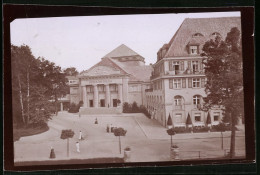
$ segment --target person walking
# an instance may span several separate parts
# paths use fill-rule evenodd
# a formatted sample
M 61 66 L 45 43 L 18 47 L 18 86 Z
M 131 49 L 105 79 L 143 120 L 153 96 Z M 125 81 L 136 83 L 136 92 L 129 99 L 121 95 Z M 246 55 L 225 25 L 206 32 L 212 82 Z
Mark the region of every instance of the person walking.
M 79 142 L 76 142 L 76 147 L 78 154 L 80 151 L 80 147 Z
M 83 140 L 82 133 L 80 130 L 79 135 L 79 140 Z

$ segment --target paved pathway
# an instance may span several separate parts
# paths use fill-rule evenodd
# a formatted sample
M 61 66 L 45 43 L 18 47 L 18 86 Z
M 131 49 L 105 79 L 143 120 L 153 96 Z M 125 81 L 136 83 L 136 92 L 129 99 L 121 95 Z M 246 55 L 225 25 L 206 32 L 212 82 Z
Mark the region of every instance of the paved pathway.
M 122 127 L 127 130 L 126 137 L 121 137 L 122 151 L 126 146 L 130 146 L 132 151 L 130 161 L 135 162 L 162 161 L 170 161 L 169 155 L 170 139 L 166 132 L 166 128 L 162 127 L 156 120 L 149 119 L 142 114 L 125 114 L 121 116 L 117 115 L 89 116 L 82 116 L 80 117 L 76 114 L 71 114 L 64 112 L 52 118 L 48 124 L 50 128 L 47 132 L 33 136 L 23 137 L 14 143 L 15 147 L 15 161 L 49 160 L 50 150 L 51 145 L 55 149 L 56 159 L 54 160 L 77 159 L 82 159 L 102 157 L 123 157 L 123 153 L 119 155 L 119 146 L 118 137 L 115 137 L 113 133 L 107 133 L 106 130 L 107 124 L 112 124 L 117 127 Z M 220 133 L 198 133 L 194 134 L 176 134 L 173 138 L 173 142 L 179 146 L 181 151 L 180 155 L 182 159 L 192 158 L 190 157 L 198 158 L 198 154 L 205 157 L 216 157 L 223 156 L 224 151 L 220 149 Z M 69 159 L 66 154 L 67 144 L 67 140 L 60 139 L 61 129 L 72 129 L 75 133 L 74 137 L 70 140 L 70 154 Z M 238 132 L 237 144 L 236 144 L 239 154 L 244 155 L 244 141 L 243 132 Z M 85 139 L 86 140 L 80 141 L 80 147 L 81 153 L 77 153 L 76 150 L 75 144 L 78 139 L 79 131 L 81 130 Z M 227 150 L 229 147 L 229 138 L 230 132 L 225 132 L 224 146 Z M 96 117 L 99 124 L 94 124 Z

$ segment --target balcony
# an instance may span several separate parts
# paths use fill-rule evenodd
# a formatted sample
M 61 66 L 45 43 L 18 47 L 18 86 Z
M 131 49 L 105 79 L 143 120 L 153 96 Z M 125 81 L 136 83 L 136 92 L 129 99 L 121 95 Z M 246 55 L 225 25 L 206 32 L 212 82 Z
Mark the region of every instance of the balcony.
M 196 71 L 188 70 L 188 69 L 184 71 L 178 71 L 180 70 L 176 71 L 168 71 L 167 70 L 166 75 L 191 75 L 204 74 L 204 73 L 203 69 L 202 71 Z
M 145 92 L 153 92 L 153 91 L 152 87 L 151 89 L 145 89 Z

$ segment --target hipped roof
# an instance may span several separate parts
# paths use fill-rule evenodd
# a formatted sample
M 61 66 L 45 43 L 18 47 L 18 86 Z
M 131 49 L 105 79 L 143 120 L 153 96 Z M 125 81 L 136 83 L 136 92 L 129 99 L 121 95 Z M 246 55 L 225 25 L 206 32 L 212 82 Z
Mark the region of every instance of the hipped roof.
M 174 57 L 189 56 L 188 50 L 187 49 L 187 45 L 192 44 L 202 44 L 206 41 L 210 39 L 212 33 L 216 32 L 220 34 L 223 39 L 225 39 L 227 34 L 230 30 L 231 28 L 236 27 L 241 31 L 241 18 L 239 17 L 224 17 L 220 18 L 188 18 L 184 20 L 180 27 L 172 38 L 168 44 L 169 48 L 166 53 L 164 57 Z M 199 33 L 203 35 L 202 37 L 198 37 L 197 39 L 192 37 L 195 33 Z M 199 48 L 202 49 L 202 47 Z

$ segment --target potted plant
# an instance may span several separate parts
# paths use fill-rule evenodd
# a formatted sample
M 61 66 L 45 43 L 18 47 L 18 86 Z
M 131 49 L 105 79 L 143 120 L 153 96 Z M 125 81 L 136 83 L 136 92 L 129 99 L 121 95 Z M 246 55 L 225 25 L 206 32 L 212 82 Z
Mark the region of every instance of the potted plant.
M 62 132 L 60 138 L 65 140 L 66 138 L 67 140 L 67 157 L 69 157 L 69 138 L 73 138 L 74 134 L 74 130 L 73 132 L 70 128 L 70 130 L 62 130 Z
M 172 123 L 173 125 L 172 120 L 170 114 L 169 114 L 167 122 L 167 127 L 168 129 L 172 128 Z
M 192 123 L 191 118 L 189 112 L 186 120 L 186 127 L 188 128 L 192 128 Z M 193 129 L 191 129 L 191 133 L 193 133 Z
M 211 128 L 211 119 L 209 111 L 208 113 L 206 123 L 207 127 Z M 210 131 L 210 130 L 209 129 L 209 131 Z
M 130 160 L 131 148 L 129 146 L 125 148 L 124 151 L 124 162 L 129 162 Z
M 127 131 L 127 130 L 124 129 L 120 127 L 120 128 L 113 129 L 115 130 L 113 131 L 115 136 L 118 136 L 119 138 L 119 151 L 121 155 L 121 143 L 120 136 L 125 136 Z

